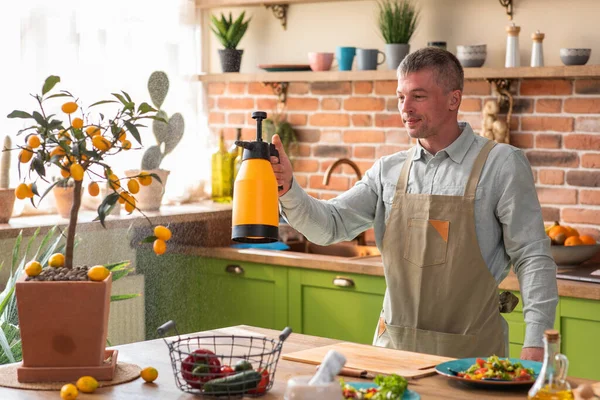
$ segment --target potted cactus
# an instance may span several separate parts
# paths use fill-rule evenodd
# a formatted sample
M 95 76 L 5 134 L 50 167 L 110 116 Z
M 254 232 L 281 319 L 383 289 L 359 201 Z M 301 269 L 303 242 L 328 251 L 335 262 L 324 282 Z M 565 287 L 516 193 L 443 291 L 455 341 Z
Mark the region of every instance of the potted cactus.
M 15 194 L 14 189 L 10 189 L 10 164 L 11 160 L 10 155 L 12 153 L 4 150 L 0 156 L 0 224 L 8 223 L 11 217 L 13 210 L 15 198 Z M 11 140 L 9 136 L 5 136 L 3 144 L 3 149 L 11 149 Z
M 112 380 L 116 365 L 117 352 L 105 350 L 108 327 L 109 306 L 113 276 L 119 276 L 125 273 L 126 264 L 87 266 L 73 266 L 76 229 L 84 179 L 89 181 L 87 189 L 91 196 L 99 195 L 99 182 L 109 182 L 112 189 L 99 206 L 97 220 L 104 226 L 106 217 L 119 201 L 130 214 L 137 208 L 135 196 L 140 185 L 159 178 L 153 175 L 143 174 L 120 180 L 107 162 L 112 156 L 131 148 L 130 136 L 141 144 L 138 128 L 144 119 L 158 119 L 155 109 L 144 102 L 137 107 L 126 92 L 112 94 L 118 100 L 102 100 L 91 105 L 84 111 L 78 99 L 67 90 L 52 94 L 53 89 L 60 81 L 59 76 L 50 76 L 45 80 L 41 94 L 31 96 L 38 102 L 38 109 L 30 113 L 18 110 L 11 112 L 7 117 L 31 120 L 17 135 L 25 136 L 25 143 L 10 150 L 19 150 L 19 175 L 22 181 L 15 190 L 16 198 L 29 198 L 35 207 L 56 186 L 72 179 L 74 191 L 67 230 L 57 240 L 65 236 L 64 251 L 53 254 L 37 254 L 23 266 L 15 284 L 18 317 L 22 344 L 22 365 L 16 369 L 19 382 L 33 382 L 73 380 L 84 375 L 92 375 L 99 380 Z M 166 250 L 165 240 L 172 236 L 166 227 L 155 227 L 155 235 L 144 239 L 145 243 L 154 240 L 155 253 L 161 254 Z M 111 117 L 102 113 L 93 114 L 97 106 L 112 102 Z M 53 171 L 60 171 L 62 178 L 50 184 L 46 178 Z M 51 110 L 53 102 L 67 98 L 58 111 Z M 43 181 L 49 183 L 44 192 L 40 193 L 38 184 Z M 24 166 L 28 173 L 21 173 Z
M 169 90 L 169 79 L 165 72 L 155 71 L 150 75 L 147 86 L 152 103 L 158 110 L 157 117 L 152 124 L 152 128 L 157 144 L 147 148 L 143 156 L 141 164 L 141 170 L 131 170 L 125 171 L 126 176 L 136 176 L 141 173 L 154 175 L 159 177 L 161 181 L 154 181 L 149 185 L 141 187 L 137 198 L 137 207 L 143 211 L 154 211 L 159 210 L 170 171 L 160 168 L 161 163 L 166 156 L 171 153 L 181 140 L 185 129 L 184 119 L 181 113 L 175 113 L 169 117 L 165 111 L 161 108 Z
M 219 55 L 223 72 L 239 72 L 243 53 L 243 50 L 238 50 L 237 47 L 240 41 L 246 32 L 251 18 L 244 22 L 245 11 L 234 21 L 233 21 L 231 12 L 228 19 L 222 13 L 220 19 L 211 14 L 211 19 L 212 25 L 211 29 L 217 38 L 224 47 L 224 49 L 219 49 Z

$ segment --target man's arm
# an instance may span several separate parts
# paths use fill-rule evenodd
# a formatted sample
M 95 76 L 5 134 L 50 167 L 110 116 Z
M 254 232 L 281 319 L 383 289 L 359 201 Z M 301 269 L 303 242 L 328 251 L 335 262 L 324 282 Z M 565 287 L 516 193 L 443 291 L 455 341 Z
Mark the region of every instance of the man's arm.
M 521 358 L 541 360 L 543 353 L 543 332 L 553 327 L 558 299 L 556 276 L 556 265 L 550 253 L 550 241 L 545 233 L 540 206 L 530 165 L 522 151 L 516 150 L 510 154 L 496 177 L 501 195 L 496 209 L 497 217 L 502 224 L 505 249 L 510 258 L 519 281 L 523 303 L 523 312 L 526 325 L 526 332 Z

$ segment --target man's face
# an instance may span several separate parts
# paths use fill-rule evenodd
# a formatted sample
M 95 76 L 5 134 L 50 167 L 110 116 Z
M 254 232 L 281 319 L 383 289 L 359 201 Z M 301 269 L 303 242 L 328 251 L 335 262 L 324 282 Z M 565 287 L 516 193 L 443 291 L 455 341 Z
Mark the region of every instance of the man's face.
M 431 68 L 411 73 L 403 77 L 399 78 L 397 91 L 398 101 L 398 108 L 401 114 L 405 127 L 412 138 L 423 139 L 436 135 L 453 119 L 456 124 L 456 111 L 460 102 L 460 91 L 448 91 L 437 82 L 435 73 Z

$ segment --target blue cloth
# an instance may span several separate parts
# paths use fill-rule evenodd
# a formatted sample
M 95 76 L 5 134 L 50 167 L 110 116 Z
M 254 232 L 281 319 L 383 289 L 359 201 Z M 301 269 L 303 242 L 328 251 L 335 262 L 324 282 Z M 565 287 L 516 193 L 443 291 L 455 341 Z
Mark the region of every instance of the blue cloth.
M 244 249 L 251 248 L 263 249 L 274 250 L 287 250 L 291 248 L 286 244 L 278 241 L 279 242 L 267 243 L 241 243 L 233 244 L 229 247 L 236 248 Z

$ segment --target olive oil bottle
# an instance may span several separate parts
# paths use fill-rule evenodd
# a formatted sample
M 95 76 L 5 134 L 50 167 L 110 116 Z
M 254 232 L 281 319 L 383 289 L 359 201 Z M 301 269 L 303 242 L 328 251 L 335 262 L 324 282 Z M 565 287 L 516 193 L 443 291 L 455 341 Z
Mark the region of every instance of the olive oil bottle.
M 231 154 L 226 150 L 223 132 L 221 130 L 219 141 L 218 150 L 212 154 L 211 162 L 212 176 L 212 200 L 221 203 L 230 203 L 232 200 L 233 174 Z
M 544 360 L 538 378 L 528 393 L 528 400 L 573 400 L 574 396 L 569 383 L 566 379 L 568 368 L 568 360 L 566 356 L 560 353 L 560 335 L 558 331 L 554 330 L 546 330 L 543 338 L 544 344 Z
M 243 152 L 243 147 L 237 146 L 234 142 L 230 148 L 229 153 L 231 157 L 232 167 L 232 187 L 234 187 L 234 183 L 238 172 L 241 165 Z M 236 142 L 241 141 L 241 136 L 242 130 L 241 128 L 237 128 Z

